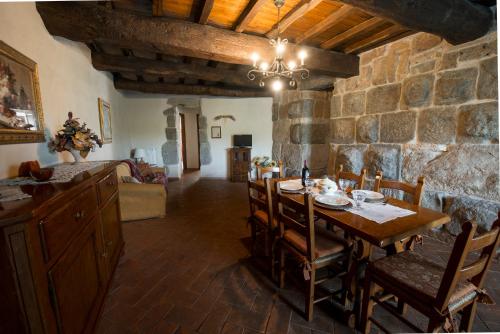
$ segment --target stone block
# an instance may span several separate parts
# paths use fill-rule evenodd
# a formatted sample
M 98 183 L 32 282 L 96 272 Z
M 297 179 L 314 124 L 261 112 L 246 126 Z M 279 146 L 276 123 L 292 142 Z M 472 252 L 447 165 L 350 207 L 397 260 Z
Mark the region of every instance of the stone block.
M 439 105 L 448 104 L 457 104 L 467 102 L 475 97 L 475 91 L 478 72 L 477 68 L 464 68 L 466 69 L 452 70 L 454 71 L 439 72 L 434 95 L 434 103 Z
M 316 119 L 321 119 L 321 118 L 325 119 L 329 119 L 330 117 L 330 99 L 318 99 L 314 101 L 313 118 Z
M 342 100 L 342 96 L 340 95 L 339 95 L 332 96 L 331 101 L 330 117 L 332 117 L 332 118 L 341 116 Z
M 498 99 L 498 77 L 497 56 L 489 59 L 485 60 L 480 63 L 479 71 L 479 75 L 477 89 L 477 95 L 478 99 Z
M 278 119 L 288 119 L 288 110 L 290 105 L 287 103 L 280 103 L 278 111 Z
M 174 128 L 176 127 L 176 116 L 174 115 L 168 115 L 167 118 L 167 127 Z
M 375 49 L 365 52 L 360 55 L 360 64 L 361 66 L 369 64 L 372 60 L 381 56 L 384 55 L 387 47 L 386 44 Z
M 300 175 L 303 163 L 301 145 L 295 144 L 283 144 L 281 147 L 281 159 L 286 169 L 286 176 L 296 176 Z
M 366 113 L 368 114 L 383 113 L 393 111 L 397 109 L 400 98 L 401 92 L 401 84 L 391 84 L 372 88 L 368 91 L 366 99 Z
M 441 192 L 431 191 L 427 191 L 425 189 L 422 195 L 422 199 L 421 206 L 433 210 L 440 212 L 444 211 L 443 210 L 444 202 L 444 198 L 445 194 Z
M 412 43 L 412 52 L 415 53 L 419 53 L 430 49 L 440 44 L 442 40 L 442 38 L 438 36 L 427 33 L 419 33 L 413 38 Z
M 434 159 L 444 154 L 442 150 L 439 145 L 431 144 L 410 144 L 408 145 L 404 145 L 402 151 L 402 157 L 401 174 L 402 180 L 411 184 L 415 184 L 417 181 L 419 176 L 426 176 L 426 183 L 435 175 L 424 174 L 429 164 L 432 164 Z M 425 189 L 429 190 L 427 185 L 426 184 Z M 433 190 L 441 190 L 437 188 L 433 188 Z
M 167 128 L 165 129 L 166 135 L 166 139 L 169 141 L 176 141 L 177 139 L 177 129 L 175 128 Z
M 381 57 L 374 60 L 373 59 L 372 72 L 372 84 L 375 85 L 380 85 L 388 83 L 387 61 L 387 57 Z
M 321 100 L 321 99 L 325 100 L 329 100 L 331 96 L 331 93 L 327 91 L 323 91 L 305 90 L 298 90 L 296 91 L 289 91 L 291 92 L 295 92 L 293 93 L 298 94 L 298 98 L 301 100 L 309 99 L 316 100 Z
M 375 115 L 369 115 L 358 118 L 356 124 L 356 134 L 357 142 L 364 143 L 374 143 L 378 141 L 379 129 L 379 116 Z
M 315 101 L 311 99 L 307 99 L 305 100 L 301 100 L 290 103 L 289 102 L 288 109 L 288 117 L 292 119 L 297 118 L 311 118 L 313 115 L 313 110 Z
M 374 178 L 377 171 L 382 171 L 385 179 L 399 179 L 400 171 L 400 167 L 401 149 L 399 145 L 376 144 L 372 144 L 365 152 L 363 160 L 364 164 L 368 171 L 368 175 L 370 178 Z
M 355 145 L 338 145 L 336 152 L 335 165 L 334 171 L 337 171 L 342 164 L 345 171 L 351 171 L 359 175 L 364 166 L 364 155 L 369 145 L 363 145 L 357 144 Z
M 445 225 L 445 227 L 452 235 L 458 235 L 461 231 L 461 225 L 468 220 L 474 220 L 478 225 L 479 230 L 485 231 L 490 229 L 493 223 L 497 218 L 498 212 L 500 209 L 500 202 L 492 201 L 465 196 L 450 196 L 444 198 L 444 212 L 448 214 L 451 218 L 451 222 Z
M 212 161 L 211 150 L 210 145 L 207 141 L 206 143 L 200 143 L 200 164 L 203 165 L 207 165 L 211 163 Z
M 365 91 L 350 93 L 343 95 L 342 108 L 342 116 L 350 116 L 363 115 L 365 111 Z
M 403 112 L 384 114 L 381 116 L 380 125 L 381 128 L 380 133 L 380 141 L 387 143 L 405 143 L 410 141 L 414 139 L 415 135 L 416 125 L 416 113 L 413 111 L 406 111 Z
M 272 106 L 272 120 L 273 122 L 278 120 L 279 118 L 279 107 L 280 107 L 279 103 L 275 102 L 274 102 Z
M 443 55 L 440 61 L 439 70 L 444 70 L 449 69 L 456 68 L 458 63 L 458 52 L 453 52 L 444 54 Z
M 434 60 L 429 60 L 431 61 L 424 62 L 410 67 L 410 74 L 414 75 L 415 74 L 421 74 L 429 72 L 433 72 L 435 68 L 436 61 Z
M 328 136 L 328 124 L 324 123 L 315 123 L 311 124 L 293 124 L 290 129 L 290 141 L 295 144 L 322 144 L 327 142 Z
M 304 145 L 301 147 L 302 151 L 302 160 L 307 160 L 308 167 L 312 176 L 320 177 L 327 174 L 329 148 L 329 144 L 315 144 L 311 145 Z
M 401 109 L 427 106 L 431 103 L 434 80 L 434 74 L 424 74 L 411 77 L 404 80 L 402 88 Z
M 288 119 L 283 119 L 285 120 L 280 120 L 273 122 L 273 130 L 272 134 L 273 142 L 275 142 L 284 143 L 289 142 L 290 136 L 290 131 L 291 121 Z
M 471 196 L 476 196 L 496 201 L 500 200 L 499 189 L 499 172 L 498 168 L 499 154 L 497 145 L 449 145 L 446 151 L 440 153 L 423 166 L 419 174 L 426 176 L 426 189 Z M 414 170 L 419 169 L 415 165 Z
M 162 145 L 162 154 L 163 160 L 165 165 L 170 165 L 177 164 L 179 161 L 178 146 L 177 142 L 173 141 L 175 142 L 167 142 Z
M 199 129 L 206 129 L 208 126 L 207 117 L 202 115 L 201 114 L 198 118 L 198 123 Z
M 282 145 L 281 143 L 273 142 L 272 149 L 272 159 L 276 161 L 281 160 L 282 160 L 281 153 L 281 149 Z
M 457 141 L 464 143 L 481 143 L 485 141 L 493 143 L 498 143 L 498 107 L 497 102 L 488 102 L 484 103 L 469 105 L 464 105 L 459 108 L 458 125 L 458 132 Z
M 497 54 L 497 44 L 496 40 L 482 43 L 463 49 L 459 51 L 458 60 L 461 62 L 488 57 L 492 56 Z
M 355 139 L 355 118 L 338 118 L 336 119 L 332 119 L 330 125 L 331 134 L 330 139 L 331 142 L 337 144 L 344 144 L 353 143 Z
M 343 94 L 345 91 L 345 79 L 344 79 L 339 78 L 335 80 L 334 84 L 334 88 L 333 93 L 334 95 Z
M 386 65 L 387 77 L 389 83 L 398 82 L 400 81 L 408 75 L 410 61 L 409 63 L 410 54 L 409 43 L 405 40 L 400 40 L 391 45 L 391 50 L 388 54 Z
M 435 108 L 430 108 L 420 111 L 418 118 L 418 124 L 417 137 L 419 142 L 427 143 L 444 144 L 453 143 L 455 138 L 457 120 L 455 107 L 437 107 Z
M 200 128 L 199 131 L 199 139 L 200 143 L 208 143 L 208 136 L 206 127 L 205 129 Z

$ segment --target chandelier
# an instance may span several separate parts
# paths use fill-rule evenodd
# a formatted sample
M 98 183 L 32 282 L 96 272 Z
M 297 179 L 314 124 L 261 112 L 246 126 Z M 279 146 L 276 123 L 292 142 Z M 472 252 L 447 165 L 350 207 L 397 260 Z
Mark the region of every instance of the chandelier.
M 280 29 L 279 25 L 280 19 L 280 10 L 286 0 L 274 0 L 274 4 L 277 8 L 278 13 L 277 30 L 277 34 L 276 39 L 272 39 L 269 41 L 271 46 L 275 49 L 275 57 L 271 64 L 265 61 L 259 63 L 260 57 L 258 53 L 254 52 L 251 57 L 253 64 L 253 68 L 247 73 L 247 77 L 252 81 L 258 78 L 260 87 L 264 87 L 269 80 L 271 83 L 271 88 L 275 91 L 280 91 L 284 86 L 284 82 L 288 81 L 288 85 L 292 88 L 296 86 L 297 79 L 307 79 L 309 76 L 309 71 L 304 66 L 304 61 L 308 54 L 304 50 L 300 50 L 297 55 L 300 61 L 299 65 L 295 60 L 291 60 L 286 63 L 284 59 L 284 54 L 289 40 L 280 38 Z

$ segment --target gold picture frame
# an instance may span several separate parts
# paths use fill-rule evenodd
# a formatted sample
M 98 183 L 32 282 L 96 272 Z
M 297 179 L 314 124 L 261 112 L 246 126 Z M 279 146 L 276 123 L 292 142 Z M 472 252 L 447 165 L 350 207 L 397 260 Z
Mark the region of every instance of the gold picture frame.
M 33 143 L 45 141 L 44 130 L 44 121 L 42 107 L 37 63 L 0 40 L 0 144 Z
M 110 103 L 106 101 L 101 98 L 98 98 L 99 119 L 100 123 L 101 137 L 103 143 L 112 143 L 112 131 L 111 116 L 111 112 Z

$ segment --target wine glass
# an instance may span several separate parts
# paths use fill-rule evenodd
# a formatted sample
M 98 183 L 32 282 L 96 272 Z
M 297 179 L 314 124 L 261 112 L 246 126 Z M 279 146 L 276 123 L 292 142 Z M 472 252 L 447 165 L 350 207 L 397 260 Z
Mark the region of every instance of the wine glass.
M 344 179 L 339 179 L 339 186 L 341 190 L 342 190 L 345 195 L 347 195 L 347 189 L 349 188 L 350 184 L 350 180 Z
M 355 190 L 353 192 L 352 190 L 352 195 L 355 202 L 357 208 L 360 208 L 362 203 L 364 202 L 366 198 L 366 194 L 363 191 Z
M 305 181 L 306 191 L 307 194 L 313 194 L 313 192 L 312 190 L 314 186 L 314 180 L 313 180 L 309 178 L 308 177 Z

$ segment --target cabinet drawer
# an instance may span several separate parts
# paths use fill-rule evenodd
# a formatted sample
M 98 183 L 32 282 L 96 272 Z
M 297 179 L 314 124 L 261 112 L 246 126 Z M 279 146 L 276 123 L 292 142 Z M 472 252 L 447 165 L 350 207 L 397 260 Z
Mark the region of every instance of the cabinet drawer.
M 116 170 L 115 170 L 109 174 L 105 177 L 99 181 L 98 180 L 97 186 L 99 197 L 99 202 L 100 206 L 104 205 L 109 198 L 117 191 L 117 179 Z
M 97 207 L 97 199 L 93 186 L 71 201 L 61 209 L 46 218 L 41 220 L 39 224 L 43 253 L 46 261 L 49 261 L 58 255 L 89 220 L 93 217 Z

